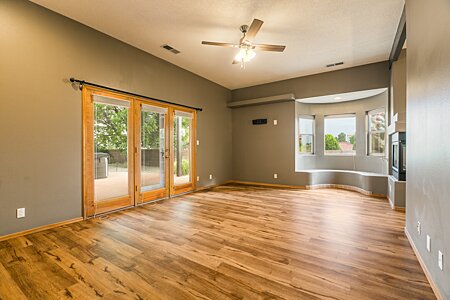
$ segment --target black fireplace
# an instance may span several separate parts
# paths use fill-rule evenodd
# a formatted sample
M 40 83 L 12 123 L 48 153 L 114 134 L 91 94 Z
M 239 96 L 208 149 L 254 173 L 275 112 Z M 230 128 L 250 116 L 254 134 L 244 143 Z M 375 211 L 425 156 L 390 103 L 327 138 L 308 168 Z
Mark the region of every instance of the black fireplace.
M 393 176 L 399 180 L 404 181 L 406 180 L 406 132 L 398 132 L 392 135 L 392 172 Z

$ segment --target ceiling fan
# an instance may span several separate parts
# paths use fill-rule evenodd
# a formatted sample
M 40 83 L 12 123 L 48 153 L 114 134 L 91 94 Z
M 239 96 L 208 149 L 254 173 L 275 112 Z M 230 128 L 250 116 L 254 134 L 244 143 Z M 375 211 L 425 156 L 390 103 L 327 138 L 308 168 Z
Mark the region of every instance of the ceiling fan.
M 254 19 L 250 26 L 246 25 L 243 25 L 239 28 L 243 35 L 238 44 L 217 42 L 202 41 L 202 45 L 207 45 L 227 47 L 239 48 L 239 51 L 233 60 L 232 64 L 236 64 L 240 63 L 241 67 L 244 68 L 246 63 L 252 59 L 256 56 L 255 50 L 281 52 L 285 50 L 286 46 L 282 45 L 258 44 L 253 44 L 253 40 L 263 24 L 263 21 L 258 19 Z

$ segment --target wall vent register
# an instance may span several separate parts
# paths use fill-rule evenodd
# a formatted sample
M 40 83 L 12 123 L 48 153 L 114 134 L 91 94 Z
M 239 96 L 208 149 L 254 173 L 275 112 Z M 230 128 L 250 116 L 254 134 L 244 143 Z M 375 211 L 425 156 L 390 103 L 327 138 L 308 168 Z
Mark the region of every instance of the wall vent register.
M 345 63 L 341 61 L 342 62 L 331 63 L 333 64 L 327 64 L 326 66 L 327 68 L 337 66 L 342 65 Z
M 255 125 L 263 125 L 267 124 L 267 119 L 254 119 L 253 121 L 252 119 L 252 124 Z
M 174 54 L 179 54 L 180 52 L 180 51 L 167 44 L 163 44 L 165 45 L 161 45 L 161 49 L 162 48 Z

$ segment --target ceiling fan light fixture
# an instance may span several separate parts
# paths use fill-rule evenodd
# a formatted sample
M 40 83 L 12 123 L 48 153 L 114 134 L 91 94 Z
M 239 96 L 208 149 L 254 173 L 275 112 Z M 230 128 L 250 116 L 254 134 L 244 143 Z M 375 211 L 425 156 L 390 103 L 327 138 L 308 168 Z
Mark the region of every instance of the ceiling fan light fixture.
M 251 49 L 245 48 L 241 48 L 237 54 L 234 59 L 237 61 L 242 62 L 248 62 L 251 60 L 256 56 L 256 52 Z
M 227 47 L 232 47 L 239 48 L 239 51 L 236 55 L 232 63 L 233 64 L 240 64 L 241 68 L 245 68 L 245 63 L 253 59 L 256 55 L 254 49 L 260 51 L 283 52 L 287 46 L 282 45 L 260 44 L 253 44 L 253 40 L 259 31 L 261 27 L 264 22 L 258 19 L 254 19 L 250 26 L 246 25 L 243 25 L 239 28 L 243 35 L 240 40 L 239 44 L 235 44 L 226 42 L 220 42 L 202 41 L 202 44 L 205 45 Z

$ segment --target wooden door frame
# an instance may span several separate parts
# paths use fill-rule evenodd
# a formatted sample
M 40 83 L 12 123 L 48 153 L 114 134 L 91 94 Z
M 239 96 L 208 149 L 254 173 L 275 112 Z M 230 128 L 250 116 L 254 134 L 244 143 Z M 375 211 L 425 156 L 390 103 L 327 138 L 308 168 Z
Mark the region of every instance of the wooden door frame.
M 82 111 L 83 131 L 82 137 L 83 141 L 83 214 L 85 219 L 94 215 L 134 205 L 134 160 L 133 153 L 134 145 L 133 141 L 134 123 L 134 102 L 132 98 L 123 94 L 105 90 L 94 87 L 84 85 L 82 91 L 83 113 Z M 127 145 L 128 151 L 127 155 L 128 175 L 128 196 L 119 197 L 108 201 L 95 203 L 94 154 L 94 102 L 93 95 L 103 96 L 124 101 L 128 101 L 130 104 L 127 123 L 128 130 L 131 134 L 127 140 Z
M 135 99 L 135 130 L 134 135 L 135 171 L 135 206 L 159 199 L 167 198 L 170 194 L 170 181 L 169 174 L 170 155 L 165 155 L 170 153 L 170 145 L 169 112 L 169 108 L 165 105 L 152 101 L 144 101 L 141 99 Z M 141 153 L 140 149 L 141 139 L 141 112 L 142 104 L 163 108 L 167 108 L 167 113 L 164 122 L 165 140 L 164 138 L 165 146 L 164 167 L 165 187 L 155 190 L 144 192 L 141 191 L 140 179 L 141 175 L 140 169 L 141 167 Z
M 103 213 L 126 207 L 136 206 L 152 200 L 174 196 L 196 190 L 196 133 L 197 129 L 196 124 L 197 112 L 195 109 L 191 109 L 176 105 L 166 104 L 159 102 L 136 96 L 131 96 L 126 94 L 84 84 L 82 90 L 82 163 L 83 215 L 84 219 Z M 129 195 L 109 201 L 110 205 L 95 203 L 94 178 L 94 115 L 93 96 L 96 95 L 110 97 L 120 100 L 130 101 L 128 124 L 128 133 L 129 131 L 128 146 Z M 169 156 L 165 162 L 165 173 L 166 184 L 165 191 L 160 190 L 146 195 L 141 195 L 140 190 L 140 172 L 137 164 L 140 164 L 140 104 L 145 104 L 167 108 L 167 114 L 165 119 L 166 133 L 165 141 L 166 151 L 169 151 Z M 192 113 L 191 134 L 191 155 L 190 170 L 191 182 L 180 186 L 174 186 L 174 175 L 173 171 L 174 157 L 173 141 L 174 135 L 174 114 L 175 110 Z
M 173 196 L 186 193 L 192 191 L 196 189 L 196 130 L 197 130 L 196 123 L 196 111 L 197 110 L 174 106 L 169 109 L 170 115 L 170 145 L 173 145 L 174 141 L 174 126 L 175 110 L 181 111 L 183 112 L 192 113 L 192 117 L 190 137 L 191 152 L 190 171 L 191 182 L 179 186 L 175 186 L 174 181 L 174 165 L 175 155 L 173 147 L 171 147 L 170 160 L 170 177 L 171 181 L 170 188 L 170 195 Z

